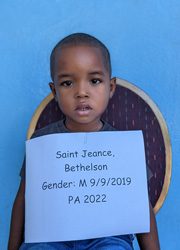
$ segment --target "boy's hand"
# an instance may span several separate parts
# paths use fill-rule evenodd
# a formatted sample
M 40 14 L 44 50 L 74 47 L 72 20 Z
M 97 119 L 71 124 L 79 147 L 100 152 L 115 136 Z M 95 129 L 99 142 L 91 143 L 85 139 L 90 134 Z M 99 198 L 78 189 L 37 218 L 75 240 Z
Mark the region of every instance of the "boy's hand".
M 136 234 L 140 249 L 143 250 L 160 250 L 160 246 L 159 242 L 157 229 L 155 216 L 154 213 L 153 209 L 149 201 L 150 211 L 150 232 L 148 233 Z
M 12 211 L 11 222 L 9 239 L 8 246 L 8 250 L 19 250 L 21 244 L 23 240 L 24 224 L 25 205 L 25 182 L 24 178 L 22 178 L 18 192 L 15 199 Z

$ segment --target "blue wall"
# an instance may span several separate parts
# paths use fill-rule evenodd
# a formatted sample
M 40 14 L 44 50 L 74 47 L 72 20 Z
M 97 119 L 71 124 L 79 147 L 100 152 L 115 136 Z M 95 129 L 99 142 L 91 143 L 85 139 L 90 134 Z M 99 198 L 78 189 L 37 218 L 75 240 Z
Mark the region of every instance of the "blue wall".
M 73 32 L 86 32 L 96 36 L 109 47 L 112 57 L 113 75 L 124 78 L 136 84 L 146 92 L 155 102 L 159 107 L 167 123 L 171 138 L 173 153 L 173 174 L 168 195 L 163 206 L 157 215 L 157 220 L 162 250 L 171 250 L 178 249 L 180 230 L 180 197 L 179 193 L 180 186 L 178 182 L 180 177 L 180 163 L 178 159 L 178 154 L 180 146 L 180 114 L 179 110 L 180 106 L 180 69 L 180 0 L 139 0 L 135 1 L 129 0 L 124 1 L 96 0 L 87 1 L 81 0 L 50 0 L 25 0 L 1 0 L 0 5 L 0 96 L 1 103 L 0 108 L 1 119 L 0 162 L 0 249 L 5 250 L 7 242 L 12 204 L 19 184 L 19 173 L 24 153 L 24 143 L 29 122 L 35 109 L 42 99 L 50 92 L 47 84 L 50 80 L 49 71 L 49 55 L 52 48 L 59 39 Z

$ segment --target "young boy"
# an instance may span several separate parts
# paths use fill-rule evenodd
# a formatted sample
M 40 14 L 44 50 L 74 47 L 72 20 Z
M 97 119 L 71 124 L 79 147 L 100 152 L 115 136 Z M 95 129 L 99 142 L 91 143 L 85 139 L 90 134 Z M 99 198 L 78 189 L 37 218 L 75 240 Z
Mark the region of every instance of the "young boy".
M 51 73 L 52 83 L 50 83 L 50 87 L 55 98 L 60 108 L 65 116 L 65 120 L 52 124 L 34 133 L 33 136 L 34 137 L 55 133 L 78 132 L 108 131 L 115 130 L 108 124 L 100 119 L 107 106 L 109 99 L 112 97 L 115 90 L 115 82 L 111 77 L 111 65 L 109 52 L 105 45 L 95 38 L 89 35 L 82 33 L 76 33 L 65 38 L 56 45 L 51 54 Z M 8 248 L 9 250 L 40 249 L 88 249 L 113 250 L 124 249 L 129 250 L 133 249 L 131 235 L 127 235 L 85 240 L 65 242 L 42 243 L 28 244 L 23 243 L 25 199 L 24 197 L 25 189 L 25 166 L 23 166 L 21 173 L 21 183 L 13 207 L 10 234 Z M 155 218 L 151 205 L 150 206 L 150 233 L 146 233 L 137 235 L 138 241 L 141 249 L 148 250 L 159 250 L 159 244 L 156 225 Z

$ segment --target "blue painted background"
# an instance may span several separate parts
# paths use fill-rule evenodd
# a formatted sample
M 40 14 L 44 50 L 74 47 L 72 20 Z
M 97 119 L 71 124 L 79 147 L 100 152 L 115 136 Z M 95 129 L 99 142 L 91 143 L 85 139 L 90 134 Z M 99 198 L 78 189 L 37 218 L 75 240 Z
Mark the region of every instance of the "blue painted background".
M 48 84 L 50 80 L 49 69 L 49 55 L 52 48 L 60 38 L 73 32 L 86 32 L 96 36 L 109 47 L 112 58 L 113 75 L 123 78 L 136 84 L 146 92 L 155 102 L 159 107 L 167 123 L 171 138 L 173 153 L 173 168 L 171 184 L 168 195 L 163 206 L 157 215 L 157 220 L 162 250 L 172 250 L 179 249 L 180 221 L 180 197 L 179 193 L 180 165 L 179 157 L 180 141 L 180 97 L 180 0 L 174 0 L 125 0 L 118 0 L 114 1 L 106 0 L 66 0 L 38 0 L 1 0 L 0 5 L 0 114 L 1 121 L 0 126 L 0 243 L 0 249 L 6 250 L 12 204 L 19 184 L 19 173 L 24 153 L 24 143 L 29 122 L 36 107 L 49 92 Z

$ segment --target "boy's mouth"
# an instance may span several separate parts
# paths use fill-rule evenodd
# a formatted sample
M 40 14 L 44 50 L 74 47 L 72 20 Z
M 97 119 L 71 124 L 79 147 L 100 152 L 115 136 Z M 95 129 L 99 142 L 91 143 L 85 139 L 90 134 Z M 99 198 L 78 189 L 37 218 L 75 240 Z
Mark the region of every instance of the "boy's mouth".
M 75 109 L 75 112 L 76 110 L 78 114 L 81 115 L 85 115 L 89 114 L 90 110 L 92 110 L 92 109 L 89 105 L 83 104 L 78 105 Z
M 91 110 L 92 108 L 87 104 L 82 104 L 78 105 L 75 109 L 76 110 L 83 110 L 81 111 L 87 110 Z

